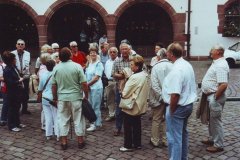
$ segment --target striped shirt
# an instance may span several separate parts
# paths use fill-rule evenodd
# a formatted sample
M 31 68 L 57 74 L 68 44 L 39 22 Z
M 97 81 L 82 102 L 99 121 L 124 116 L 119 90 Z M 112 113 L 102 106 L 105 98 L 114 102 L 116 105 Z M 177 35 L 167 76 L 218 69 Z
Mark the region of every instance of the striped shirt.
M 213 60 L 213 62 L 209 69 L 208 70 L 202 81 L 202 91 L 206 94 L 212 93 L 216 92 L 220 83 L 228 83 L 229 77 L 229 67 L 227 62 L 223 56 L 222 58 L 216 59 L 218 60 Z

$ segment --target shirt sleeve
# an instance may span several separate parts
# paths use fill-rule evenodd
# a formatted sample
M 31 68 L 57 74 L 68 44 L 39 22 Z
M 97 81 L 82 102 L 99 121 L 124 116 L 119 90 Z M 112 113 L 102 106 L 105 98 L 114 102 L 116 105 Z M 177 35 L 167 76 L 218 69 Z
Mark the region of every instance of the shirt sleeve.
M 52 85 L 53 85 L 57 84 L 56 77 L 57 71 L 56 66 L 55 66 L 52 73 Z
M 132 75 L 126 83 L 123 90 L 122 94 L 122 98 L 130 98 L 133 94 L 138 88 L 139 84 L 138 86 L 139 82 L 138 79 L 135 77 L 133 76 Z
M 229 74 L 227 69 L 226 69 L 222 67 L 217 67 L 216 72 L 217 79 L 217 83 L 227 83 L 228 81 Z
M 102 63 L 100 62 L 98 62 L 96 66 L 95 75 L 97 75 L 101 77 L 102 77 L 103 72 L 104 68 Z
M 80 84 L 87 81 L 86 78 L 85 74 L 84 73 L 82 67 L 79 66 L 79 73 L 78 71 L 79 75 Z
M 167 93 L 170 94 L 179 94 L 179 96 L 181 92 L 183 87 L 183 82 L 184 80 L 183 73 L 178 70 L 178 71 L 170 73 L 171 74 L 168 78 L 167 80 L 168 86 Z
M 153 89 L 155 96 L 160 98 L 161 94 L 162 94 L 161 83 L 158 78 L 159 75 L 161 75 L 161 73 L 157 71 L 155 67 L 152 69 L 151 76 L 151 88 Z
M 46 74 L 42 75 L 42 79 L 41 77 L 38 88 L 38 91 L 42 91 L 43 90 L 43 86 L 44 86 L 46 80 L 45 79 L 45 75 Z

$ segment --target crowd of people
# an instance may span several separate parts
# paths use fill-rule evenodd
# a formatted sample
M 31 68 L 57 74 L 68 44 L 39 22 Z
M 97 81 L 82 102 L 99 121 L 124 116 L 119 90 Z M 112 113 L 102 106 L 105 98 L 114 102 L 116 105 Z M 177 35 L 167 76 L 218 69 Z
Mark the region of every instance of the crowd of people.
M 41 53 L 35 64 L 35 72 L 38 83 L 38 96 L 42 106 L 41 119 L 42 128 L 45 132 L 46 139 L 48 140 L 54 137 L 60 142 L 63 150 L 68 149 L 68 141 L 67 137 L 70 127 L 70 120 L 72 119 L 77 137 L 78 147 L 81 149 L 85 147 L 85 132 L 91 132 L 97 130 L 102 127 L 103 123 L 101 111 L 101 104 L 105 101 L 109 112 L 104 120 L 107 122 L 115 120 L 115 129 L 112 134 L 115 136 L 120 136 L 123 128 L 124 136 L 123 146 L 118 149 L 122 152 L 128 152 L 137 149 L 141 149 L 142 144 L 141 139 L 141 117 L 147 110 L 147 106 L 151 107 L 152 122 L 150 144 L 154 147 L 168 147 L 169 155 L 169 159 L 176 160 L 183 160 L 188 159 L 188 131 L 187 129 L 188 119 L 192 112 L 193 108 L 193 104 L 197 99 L 196 84 L 194 70 L 190 63 L 183 58 L 183 47 L 178 43 L 172 43 L 165 49 L 161 43 L 156 43 L 155 48 L 155 52 L 156 56 L 152 58 L 151 65 L 151 74 L 146 69 L 143 57 L 138 54 L 133 50 L 129 41 L 125 39 L 121 41 L 118 52 L 117 47 L 110 47 L 106 40 L 99 45 L 95 43 L 89 45 L 89 53 L 87 54 L 79 50 L 77 42 L 73 41 L 69 43 L 69 47 L 63 47 L 62 50 L 56 42 L 51 45 L 46 44 L 41 47 Z M 16 44 L 16 50 L 12 51 L 6 51 L 1 54 L 2 59 L 0 71 L 1 89 L 3 97 L 3 103 L 1 115 L 1 126 L 7 125 L 9 130 L 15 132 L 21 131 L 26 125 L 22 124 L 20 120 L 20 113 L 25 114 L 31 114 L 28 109 L 30 68 L 30 53 L 25 50 L 25 40 L 19 39 Z M 205 149 L 210 152 L 218 152 L 223 151 L 223 132 L 221 116 L 226 99 L 225 92 L 228 86 L 229 72 L 229 68 L 226 61 L 223 57 L 224 49 L 221 45 L 214 45 L 209 54 L 213 60 L 212 64 L 203 79 L 202 84 L 202 95 L 198 111 L 198 118 L 206 117 L 205 123 L 209 125 L 209 137 L 201 142 L 209 146 Z M 96 121 L 90 124 L 87 129 L 85 118 L 82 113 L 82 99 L 87 99 L 90 103 L 97 117 Z M 103 78 L 107 78 L 108 84 L 103 83 Z

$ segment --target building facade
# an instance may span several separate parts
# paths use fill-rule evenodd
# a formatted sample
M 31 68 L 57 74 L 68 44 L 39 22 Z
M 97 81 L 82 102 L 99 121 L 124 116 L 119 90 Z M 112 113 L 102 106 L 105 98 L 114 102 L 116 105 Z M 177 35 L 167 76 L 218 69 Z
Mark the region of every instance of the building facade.
M 166 46 L 174 41 L 179 42 L 185 46 L 187 56 L 192 59 L 200 60 L 208 57 L 211 46 L 217 43 L 220 43 L 227 47 L 240 40 L 240 0 L 203 0 L 199 1 L 183 0 L 88 0 L 0 0 L 0 51 L 14 49 L 16 40 L 20 38 L 24 39 L 28 48 L 33 54 L 37 56 L 39 52 L 39 47 L 46 43 L 50 44 L 56 42 L 60 44 L 60 47 L 68 46 L 69 42 L 75 40 L 80 44 L 81 49 L 87 52 L 88 43 L 93 42 L 98 42 L 98 40 L 103 34 L 107 34 L 108 42 L 113 46 L 118 46 L 122 39 L 128 39 L 134 48 L 141 56 L 150 57 L 154 55 L 153 47 L 155 42 L 161 42 Z

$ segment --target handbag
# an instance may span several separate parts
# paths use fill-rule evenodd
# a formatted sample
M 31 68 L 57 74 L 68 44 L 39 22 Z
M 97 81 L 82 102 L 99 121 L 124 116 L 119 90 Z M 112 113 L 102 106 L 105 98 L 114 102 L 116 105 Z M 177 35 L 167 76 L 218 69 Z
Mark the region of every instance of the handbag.
M 120 108 L 131 110 L 133 107 L 136 101 L 136 99 L 134 98 L 130 98 L 124 99 L 122 97 L 119 105 Z
M 90 123 L 95 122 L 97 118 L 97 117 L 92 107 L 92 106 L 87 99 L 83 99 L 82 102 L 82 112 L 85 118 L 89 120 Z
M 45 83 L 42 91 L 38 91 L 37 98 L 37 102 L 41 103 L 42 101 L 42 92 L 45 90 L 46 86 L 48 83 L 52 75 L 47 79 L 47 81 Z
M 102 83 L 104 87 L 108 86 L 108 79 L 105 74 L 104 71 L 101 78 L 102 82 Z

